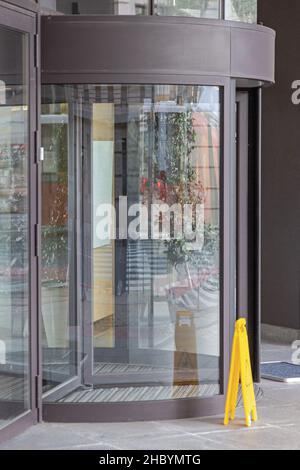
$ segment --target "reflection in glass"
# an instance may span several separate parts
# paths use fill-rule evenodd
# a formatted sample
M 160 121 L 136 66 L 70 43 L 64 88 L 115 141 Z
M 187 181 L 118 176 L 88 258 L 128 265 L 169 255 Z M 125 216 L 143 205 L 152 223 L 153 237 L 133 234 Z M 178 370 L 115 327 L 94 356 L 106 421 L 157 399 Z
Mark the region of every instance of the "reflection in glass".
M 44 279 L 43 319 L 48 314 L 54 326 L 56 316 L 61 321 L 73 315 L 74 309 L 82 308 L 82 326 L 78 347 L 82 347 L 82 386 L 93 384 L 95 390 L 88 392 L 82 389 L 59 398 L 58 402 L 103 401 L 133 401 L 214 395 L 220 392 L 220 174 L 220 116 L 221 96 L 219 88 L 214 86 L 136 85 L 83 85 L 71 86 L 44 86 L 44 99 L 48 104 L 43 109 L 43 137 L 46 152 L 44 167 L 43 252 L 51 243 L 49 271 L 43 264 Z M 44 373 L 68 363 L 68 355 L 72 349 L 65 334 L 68 323 L 64 320 L 64 324 L 52 328 L 50 337 L 45 330 L 45 348 L 63 352 L 62 362 L 52 355 L 51 365 L 44 363 Z M 71 251 L 66 221 L 73 216 L 67 211 L 74 188 L 79 192 L 82 234 L 82 250 Z M 82 267 L 81 305 L 76 307 L 68 304 L 64 292 L 71 294 L 69 280 L 72 275 L 70 260 L 76 252 Z M 73 148 L 77 148 L 82 162 L 80 191 L 72 174 L 74 163 Z M 68 180 L 69 202 L 55 203 L 58 186 Z M 51 227 L 50 207 L 59 211 L 61 219 Z M 65 153 L 67 148 L 66 127 L 76 121 L 75 132 L 69 132 L 68 161 Z M 52 194 L 45 193 L 49 180 L 52 185 Z M 46 300 L 45 288 L 54 288 Z M 57 126 L 61 126 L 64 137 L 60 137 Z
M 213 18 L 218 19 L 220 16 L 220 0 L 155 0 L 155 10 L 156 14 L 163 16 L 185 16 L 205 18 Z
M 42 273 L 42 314 L 43 326 L 42 330 L 43 360 L 43 388 L 45 392 L 75 375 L 75 362 L 71 331 L 72 327 L 72 315 L 70 311 L 70 279 L 72 279 L 73 272 L 70 260 L 73 256 L 72 249 L 72 240 L 74 214 L 72 203 L 72 191 L 69 187 L 69 181 L 74 182 L 72 171 L 72 167 L 69 163 L 69 113 L 67 103 L 42 105 L 42 143 L 44 150 L 44 157 L 42 175 Z
M 151 0 L 103 0 L 99 1 L 91 0 L 78 0 L 75 2 L 72 0 L 40 0 L 40 4 L 44 13 L 53 11 L 57 11 L 67 15 L 76 14 L 88 15 L 92 14 L 107 15 L 147 15 L 174 16 L 183 16 L 203 18 L 212 18 L 216 19 L 221 18 L 223 2 L 223 0 L 153 0 L 153 6 L 151 10 Z M 225 19 L 239 21 L 254 23 L 257 21 L 257 0 L 224 0 L 225 14 Z
M 113 201 L 120 205 L 119 196 L 126 196 L 127 214 L 118 212 L 117 219 L 126 216 L 127 238 L 120 240 L 120 233 L 112 240 L 94 237 L 92 256 L 94 260 L 93 278 L 98 278 L 100 259 L 96 264 L 97 244 L 102 244 L 102 268 L 108 277 L 99 291 L 93 283 L 92 290 L 94 375 L 97 382 L 104 385 L 109 378 L 108 367 L 113 375 L 120 371 L 115 384 L 121 384 L 134 374 L 132 385 L 162 384 L 166 387 L 214 384 L 213 388 L 202 388 L 204 394 L 218 393 L 219 374 L 219 321 L 220 317 L 219 266 L 219 143 L 220 103 L 219 90 L 215 87 L 139 86 L 117 87 L 112 90 L 113 102 L 93 103 L 92 126 L 97 129 L 97 144 L 94 132 L 92 149 L 93 169 L 93 206 L 97 195 L 97 209 L 93 211 L 93 233 L 97 233 L 100 224 L 99 203 Z M 183 236 L 175 236 L 175 227 L 186 203 L 199 208 L 198 239 L 192 242 Z M 148 228 L 142 220 L 133 237 L 130 231 L 136 219 L 136 208 L 148 210 Z M 158 204 L 170 209 L 170 215 L 163 211 L 153 216 L 153 207 Z M 159 234 L 152 233 L 155 216 L 159 218 Z M 89 95 L 98 94 L 96 88 L 89 88 Z M 171 213 L 175 205 L 179 207 L 179 213 Z M 106 351 L 108 347 L 114 348 L 113 354 Z M 104 298 L 109 295 L 111 304 Z M 98 145 L 101 134 L 102 144 Z M 105 87 L 99 91 L 100 97 Z
M 254 23 L 257 21 L 257 0 L 225 0 L 225 19 L 230 20 Z
M 28 234 L 28 169 L 29 147 L 28 133 L 29 129 L 28 86 L 28 69 L 28 39 L 27 35 L 22 33 L 0 27 L 0 212 L 0 427 L 30 408 L 29 370 L 29 300 L 28 285 L 29 281 Z
M 59 11 L 59 12 L 70 15 L 73 14 L 81 14 L 86 15 L 90 14 L 109 15 L 149 15 L 149 1 L 147 0 L 78 0 L 74 2 L 73 0 L 40 0 L 40 4 L 43 9 Z
M 115 242 L 108 234 L 103 237 L 99 238 L 97 232 L 97 225 L 93 222 L 99 218 L 97 214 L 98 208 L 102 205 L 109 204 L 113 205 L 115 200 L 114 175 L 114 105 L 109 103 L 94 103 L 92 109 L 92 184 L 93 192 L 92 197 L 93 215 L 92 213 L 93 232 L 91 235 L 93 240 L 92 253 L 93 266 L 92 269 L 93 315 L 94 338 L 96 343 L 102 346 L 110 347 L 114 346 L 115 297 L 115 283 L 114 279 L 115 269 L 114 265 L 115 253 Z

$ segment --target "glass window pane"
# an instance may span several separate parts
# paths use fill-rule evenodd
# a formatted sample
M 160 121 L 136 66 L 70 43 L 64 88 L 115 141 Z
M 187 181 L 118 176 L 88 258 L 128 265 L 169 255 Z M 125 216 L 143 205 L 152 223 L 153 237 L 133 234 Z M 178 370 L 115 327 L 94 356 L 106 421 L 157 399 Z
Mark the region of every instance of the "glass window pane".
M 76 354 L 77 349 L 75 324 L 76 320 L 76 309 L 73 301 L 74 291 L 71 287 L 75 277 L 74 250 L 75 216 L 74 201 L 74 158 L 69 146 L 69 142 L 72 125 L 69 118 L 69 105 L 64 102 L 49 104 L 43 104 L 41 121 L 42 135 L 42 145 L 44 149 L 44 158 L 42 172 L 42 262 L 42 318 L 43 322 L 42 335 L 43 357 L 43 391 L 48 392 L 53 388 L 75 376 L 77 363 Z
M 116 248 L 115 242 L 109 234 L 99 237 L 98 232 L 99 227 L 94 222 L 99 219 L 97 213 L 101 205 L 113 205 L 115 197 L 114 178 L 114 105 L 109 103 L 94 103 L 92 107 L 92 114 L 93 118 L 92 127 L 92 184 L 93 192 L 92 197 L 93 211 L 93 231 L 92 235 L 93 241 L 92 253 L 93 265 L 93 283 L 92 287 L 93 295 L 93 313 L 94 341 L 102 347 L 113 347 L 115 333 L 114 329 L 115 315 L 115 280 L 114 282 L 115 270 L 114 261 Z
M 163 16 L 187 16 L 205 18 L 216 18 L 216 19 L 220 17 L 220 0 L 155 0 L 155 10 L 156 14 Z
M 28 35 L 0 27 L 0 213 L 0 427 L 30 408 L 29 365 L 29 292 L 28 219 L 28 169 L 29 147 L 29 112 L 28 89 Z
M 99 96 L 97 103 L 93 103 L 91 121 L 84 124 L 93 127 L 92 160 L 93 213 L 92 218 L 92 289 L 91 306 L 93 318 L 93 373 L 98 384 L 108 386 L 113 375 L 115 387 L 129 381 L 131 386 L 145 386 L 147 391 L 144 398 L 155 399 L 158 385 L 162 384 L 166 399 L 179 393 L 187 397 L 190 385 L 195 385 L 194 394 L 212 395 L 219 393 L 220 319 L 219 253 L 220 219 L 220 95 L 218 87 L 164 86 L 113 86 L 107 94 L 105 86 L 87 88 L 84 97 Z M 117 211 L 109 217 L 106 209 L 109 204 Z M 197 232 L 197 236 L 190 242 L 188 230 Z M 114 228 L 114 216 L 117 220 L 118 234 Z M 126 398 L 132 401 L 133 393 Z
M 75 309 L 82 312 L 82 328 L 79 335 L 82 361 L 82 386 L 93 384 L 96 392 L 81 389 L 59 398 L 59 402 L 104 401 L 137 401 L 214 395 L 220 392 L 220 183 L 221 90 L 212 86 L 138 85 L 80 85 L 44 87 L 43 139 L 45 143 L 43 241 L 50 267 L 44 270 L 43 290 L 53 286 L 53 293 L 43 299 L 43 315 L 52 318 L 50 335 L 45 331 L 45 351 L 50 352 L 51 364 L 44 362 L 44 374 L 69 364 L 70 349 L 69 336 L 62 335 L 69 330 L 55 325 L 55 317 L 70 319 Z M 72 152 L 77 143 L 82 166 L 77 212 L 82 221 L 81 247 L 73 251 L 68 244 L 71 232 L 66 229 L 72 213 L 60 208 L 60 217 L 64 216 L 64 221 L 54 223 L 55 235 L 50 228 L 49 206 L 56 210 L 62 205 L 55 202 L 55 194 L 68 177 L 69 193 L 74 183 L 73 169 L 75 156 Z M 83 274 L 82 284 L 76 287 L 81 290 L 80 305 L 68 304 L 62 291 L 71 293 L 68 281 L 71 271 L 68 264 L 76 255 Z M 58 125 L 66 130 L 67 124 L 74 130 L 69 132 L 69 163 L 63 163 L 67 137 L 61 139 Z M 51 195 L 46 187 L 50 180 L 55 186 Z M 61 236 L 65 245 L 60 246 Z M 59 360 L 58 351 L 63 353 Z
M 71 0 L 41 0 L 40 4 L 43 9 L 48 9 L 57 11 L 66 14 L 97 14 L 106 15 L 104 14 L 113 15 L 149 15 L 149 0 L 79 0 L 75 1 Z
M 257 22 L 257 0 L 225 0 L 225 19 L 229 20 L 233 20 L 253 23 Z

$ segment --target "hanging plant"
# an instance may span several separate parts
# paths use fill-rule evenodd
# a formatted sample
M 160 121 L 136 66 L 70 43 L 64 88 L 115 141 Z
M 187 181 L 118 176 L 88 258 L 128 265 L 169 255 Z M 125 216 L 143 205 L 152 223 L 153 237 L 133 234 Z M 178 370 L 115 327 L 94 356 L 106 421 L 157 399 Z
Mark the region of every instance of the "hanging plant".
M 167 168 L 161 181 L 164 186 L 164 191 L 159 193 L 164 195 L 164 200 L 170 207 L 174 204 L 179 204 L 182 209 L 185 204 L 192 205 L 194 209 L 198 204 L 203 204 L 205 197 L 205 190 L 203 185 L 197 176 L 196 172 L 192 165 L 191 158 L 193 149 L 195 148 L 196 134 L 194 127 L 192 109 L 183 112 L 171 113 L 165 114 L 166 143 L 165 147 Z M 193 257 L 193 253 L 188 247 L 190 241 L 181 236 L 165 241 L 167 255 L 170 262 L 175 267 L 181 264 L 186 263 Z M 158 162 L 159 132 L 156 131 L 157 140 L 156 145 L 156 156 L 155 161 Z M 195 230 L 196 226 L 196 212 L 193 210 L 192 223 L 192 229 Z M 156 116 L 157 121 L 156 126 L 158 128 L 160 115 Z M 174 219 L 174 226 L 176 222 Z
M 47 223 L 42 228 L 42 256 L 43 278 L 43 282 L 58 282 L 63 283 L 66 281 L 68 262 L 67 256 L 68 250 L 68 167 L 67 126 L 64 124 L 55 124 L 50 134 L 56 138 L 51 138 L 47 151 L 59 155 L 57 165 L 54 182 L 52 180 L 52 200 L 51 200 Z

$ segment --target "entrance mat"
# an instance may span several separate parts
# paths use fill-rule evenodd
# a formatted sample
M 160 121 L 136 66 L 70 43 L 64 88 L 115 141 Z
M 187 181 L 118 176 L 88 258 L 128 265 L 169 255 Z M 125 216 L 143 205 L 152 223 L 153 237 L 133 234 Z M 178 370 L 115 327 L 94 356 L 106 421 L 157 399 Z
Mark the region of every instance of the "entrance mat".
M 283 382 L 290 383 L 300 383 L 300 365 L 293 364 L 288 362 L 270 362 L 266 363 L 261 363 L 261 376 L 266 379 Z
M 216 395 L 220 393 L 218 384 L 203 384 L 199 385 L 175 386 L 146 386 L 124 387 L 109 387 L 95 388 L 88 391 L 79 389 L 58 400 L 61 403 L 87 402 L 85 403 L 113 402 L 146 401 L 185 398 L 206 397 Z
M 182 398 L 199 398 L 217 395 L 220 393 L 219 384 L 200 384 L 202 385 L 171 386 L 117 387 L 95 388 L 87 391 L 80 388 L 58 400 L 59 403 L 81 403 L 118 402 L 163 400 L 167 399 Z M 255 396 L 257 401 L 263 396 L 262 389 L 256 384 L 254 384 Z M 241 390 L 239 390 L 237 407 L 242 405 L 242 397 Z

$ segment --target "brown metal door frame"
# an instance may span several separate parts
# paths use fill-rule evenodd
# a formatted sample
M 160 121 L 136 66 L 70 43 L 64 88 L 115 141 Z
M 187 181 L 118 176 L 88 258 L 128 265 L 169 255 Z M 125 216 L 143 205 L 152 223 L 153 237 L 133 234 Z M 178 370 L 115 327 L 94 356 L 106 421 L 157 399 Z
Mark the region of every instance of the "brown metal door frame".
M 248 117 L 249 113 L 248 106 L 248 92 L 238 92 L 236 99 L 237 106 L 236 115 L 236 161 L 237 183 L 236 214 L 237 212 L 237 252 L 236 256 L 237 278 L 236 306 L 237 314 L 237 318 L 243 317 L 248 319 Z
M 0 2 L 0 25 L 4 27 L 25 33 L 29 35 L 28 61 L 29 111 L 29 141 L 28 186 L 29 202 L 28 206 L 29 228 L 28 238 L 29 266 L 29 352 L 30 400 L 30 409 L 8 423 L 0 432 L 0 441 L 5 440 L 21 432 L 31 425 L 37 423 L 40 417 L 39 406 L 39 317 L 39 285 L 38 281 L 39 275 L 39 236 L 38 223 L 39 219 L 38 192 L 39 169 L 37 151 L 39 147 L 38 118 L 38 100 L 39 96 L 38 85 L 39 81 L 37 41 L 38 23 L 37 14 L 28 10 L 24 10 L 9 3 Z
M 109 422 L 129 420 L 145 420 L 205 416 L 222 412 L 224 405 L 228 376 L 230 353 L 230 336 L 232 324 L 231 313 L 234 307 L 233 302 L 234 287 L 233 282 L 233 266 L 231 262 L 231 253 L 234 246 L 234 234 L 232 230 L 232 220 L 234 208 L 234 193 L 232 189 L 235 185 L 231 172 L 233 144 L 232 117 L 234 112 L 235 100 L 235 81 L 228 78 L 203 76 L 197 78 L 197 83 L 221 87 L 221 132 L 220 175 L 221 180 L 220 199 L 221 214 L 220 219 L 220 248 L 221 254 L 220 258 L 221 280 L 220 305 L 220 394 L 212 397 L 162 400 L 161 401 L 112 403 L 63 403 L 43 402 L 43 417 L 44 421 L 61 422 Z M 177 80 L 168 77 L 164 79 L 160 78 L 162 82 L 169 83 Z M 120 79 L 123 84 L 131 83 L 125 75 Z M 188 85 L 191 81 L 188 75 L 184 80 Z M 91 378 L 91 368 L 90 366 L 86 378 Z M 83 171 L 83 176 L 87 172 Z
M 72 366 L 74 366 L 74 374 L 43 394 L 42 382 L 43 378 L 43 371 L 41 371 L 41 395 L 40 399 L 45 402 L 55 402 L 77 388 L 82 384 L 81 376 L 83 367 L 85 363 L 82 350 L 82 343 L 84 339 L 82 336 L 83 321 L 81 311 L 82 296 L 81 291 L 81 260 L 79 255 L 81 248 L 81 234 L 82 228 L 81 219 L 81 208 L 82 202 L 81 197 L 82 191 L 77 188 L 81 187 L 83 174 L 82 169 L 82 131 L 80 117 L 82 111 L 79 102 L 75 101 L 69 108 L 69 131 L 68 136 L 70 144 L 69 151 L 69 163 L 72 168 L 69 172 L 69 179 L 74 178 L 76 182 L 74 187 L 68 183 L 69 205 L 69 213 L 74 213 L 74 221 L 71 222 L 71 227 L 69 231 L 72 235 L 72 251 L 76 256 L 70 258 L 70 270 L 73 274 L 70 281 L 69 304 L 69 317 L 68 315 L 70 330 L 70 352 L 72 356 Z M 40 204 L 43 204 L 42 197 L 40 194 Z M 40 356 L 42 359 L 43 351 L 41 349 Z M 41 358 L 41 368 L 44 366 Z M 74 229 L 71 228 L 74 222 Z
M 254 380 L 260 382 L 260 330 L 261 264 L 261 237 L 260 233 L 261 227 L 261 162 L 260 142 L 261 117 L 260 103 L 261 99 L 261 88 L 237 91 L 236 104 L 236 124 L 237 200 L 236 204 L 237 218 L 237 231 L 236 240 L 237 244 L 236 265 L 237 290 L 236 295 L 236 318 L 244 317 L 247 319 L 247 323 Z

